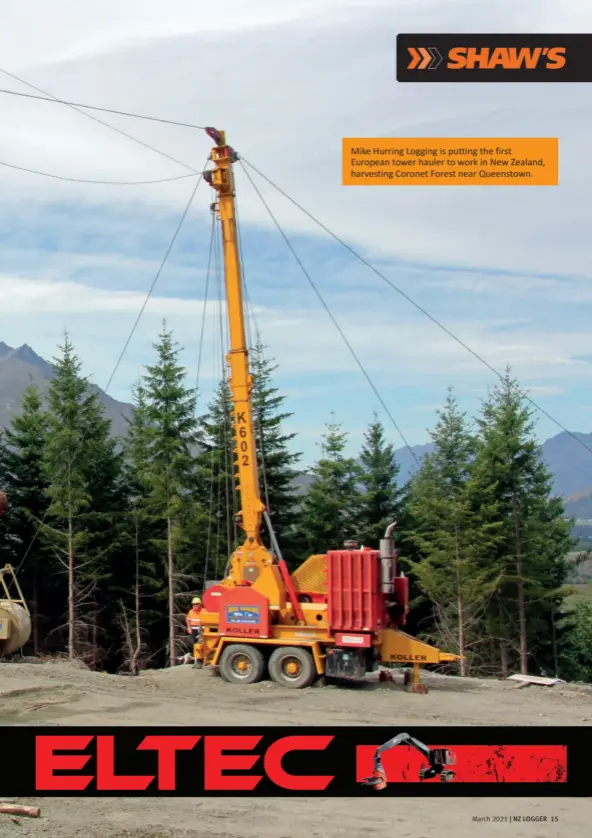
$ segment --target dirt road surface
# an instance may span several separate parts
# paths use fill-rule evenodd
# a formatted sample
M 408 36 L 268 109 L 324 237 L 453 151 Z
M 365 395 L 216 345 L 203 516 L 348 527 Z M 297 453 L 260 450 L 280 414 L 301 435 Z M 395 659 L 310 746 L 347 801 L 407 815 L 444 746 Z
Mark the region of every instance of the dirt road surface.
M 189 666 L 147 673 L 135 678 L 98 674 L 62 662 L 38 664 L 0 664 L 0 724 L 55 725 L 333 725 L 396 725 L 399 729 L 414 725 L 592 725 L 592 688 L 570 686 L 516 688 L 513 682 L 468 680 L 425 675 L 430 691 L 426 696 L 406 694 L 399 684 L 370 683 L 363 686 L 288 691 L 266 682 L 246 687 L 235 687 Z M 397 800 L 283 799 L 238 799 L 43 799 L 18 802 L 42 807 L 41 819 L 0 817 L 0 838 L 205 838 L 386 838 L 465 838 L 469 836 L 535 838 L 559 835 L 582 838 L 590 834 L 592 799 L 526 800 Z M 485 818 L 500 814 L 547 817 L 513 824 L 473 821 L 474 816 Z

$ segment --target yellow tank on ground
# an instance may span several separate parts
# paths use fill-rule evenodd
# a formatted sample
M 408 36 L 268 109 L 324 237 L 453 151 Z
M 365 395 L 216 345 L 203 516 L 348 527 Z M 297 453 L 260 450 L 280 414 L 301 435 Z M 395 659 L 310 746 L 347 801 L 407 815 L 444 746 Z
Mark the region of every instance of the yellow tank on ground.
M 0 658 L 10 655 L 22 648 L 28 641 L 31 635 L 31 618 L 29 610 L 17 580 L 16 575 L 11 565 L 7 564 L 0 572 Z

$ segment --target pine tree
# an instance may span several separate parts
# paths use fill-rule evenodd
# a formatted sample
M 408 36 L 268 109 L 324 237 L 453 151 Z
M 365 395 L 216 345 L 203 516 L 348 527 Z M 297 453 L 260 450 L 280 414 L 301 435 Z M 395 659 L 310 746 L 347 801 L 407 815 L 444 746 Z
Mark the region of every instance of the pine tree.
M 2 475 L 1 484 L 9 499 L 8 513 L 0 521 L 2 543 L 8 559 L 13 564 L 23 563 L 22 585 L 26 599 L 31 603 L 34 655 L 39 654 L 41 648 L 39 630 L 44 618 L 56 616 L 50 606 L 48 615 L 45 610 L 53 601 L 49 571 L 52 566 L 52 558 L 39 534 L 40 523 L 44 519 L 48 504 L 47 492 L 48 486 L 43 466 L 43 459 L 47 436 L 47 417 L 43 409 L 38 390 L 31 383 L 24 392 L 21 402 L 21 413 L 13 418 L 10 427 L 3 433 L 1 463 Z
M 160 510 L 156 507 L 152 496 L 151 467 L 151 430 L 145 391 L 140 383 L 133 391 L 134 414 L 128 421 L 128 431 L 124 446 L 124 480 L 127 491 L 127 502 L 126 531 L 129 557 L 133 560 L 121 564 L 118 576 L 119 585 L 114 593 L 119 606 L 118 623 L 123 634 L 122 665 L 135 675 L 142 668 L 150 638 L 150 629 L 160 618 L 158 603 L 164 588 L 162 575 L 159 571 L 159 553 L 155 544 L 161 532 Z M 161 639 L 156 633 L 153 639 L 157 645 Z
M 128 431 L 125 440 L 125 477 L 130 497 L 148 504 L 150 497 L 151 489 L 150 450 L 151 434 L 150 421 L 146 394 L 144 388 L 140 382 L 133 390 L 133 413 L 131 418 L 127 420 Z
M 154 346 L 157 354 L 156 364 L 147 367 L 143 381 L 148 427 L 148 441 L 150 456 L 147 478 L 150 482 L 152 500 L 166 526 L 164 537 L 167 554 L 166 570 L 168 582 L 168 653 L 170 666 L 175 664 L 177 643 L 176 636 L 177 614 L 176 598 L 180 581 L 187 576 L 195 578 L 198 568 L 194 565 L 186 575 L 179 565 L 187 521 L 194 513 L 195 463 L 193 447 L 197 440 L 196 423 L 194 413 L 195 393 L 186 387 L 186 370 L 179 362 L 180 349 L 164 322 L 158 341 Z
M 253 372 L 252 400 L 261 497 L 268 509 L 283 557 L 289 562 L 294 556 L 297 536 L 295 531 L 297 494 L 293 484 L 298 473 L 293 466 L 301 456 L 289 451 L 289 444 L 296 435 L 283 432 L 282 423 L 292 415 L 282 410 L 284 398 L 272 384 L 272 375 L 276 368 L 265 356 L 265 347 L 259 342 L 254 348 L 251 364 Z M 221 573 L 241 537 L 235 519 L 241 504 L 235 472 L 235 444 L 233 438 L 233 418 L 231 394 L 228 379 L 224 377 L 205 413 L 199 418 L 199 427 L 201 490 L 200 496 L 204 509 L 209 509 L 209 529 L 208 566 L 218 577 Z M 269 537 L 263 526 L 262 537 L 269 542 Z
M 586 600 L 580 600 L 575 603 L 573 607 L 564 613 L 561 618 L 562 627 L 566 638 L 561 646 L 558 657 L 557 675 L 565 679 L 587 683 L 592 683 L 592 603 Z
M 295 467 L 302 455 L 290 451 L 290 445 L 296 437 L 296 433 L 285 433 L 283 425 L 293 415 L 283 409 L 285 399 L 273 385 L 273 375 L 277 368 L 265 355 L 265 346 L 259 341 L 254 348 L 252 356 L 252 368 L 254 383 L 252 395 L 262 500 L 266 505 L 284 559 L 290 564 L 294 558 L 296 549 L 296 521 L 297 495 L 294 482 L 299 473 Z
M 110 594 L 121 565 L 128 555 L 128 546 L 126 540 L 126 488 L 123 481 L 123 455 L 119 441 L 111 435 L 111 421 L 106 417 L 97 391 L 93 389 L 89 393 L 84 405 L 84 455 L 87 485 L 92 504 L 82 516 L 87 535 L 87 547 L 88 561 L 81 574 L 88 587 L 89 614 L 93 613 L 86 645 L 94 657 L 92 664 L 96 666 L 103 657 L 99 635 L 110 631 L 115 615 L 114 604 Z
M 410 537 L 420 551 L 420 560 L 411 562 L 412 571 L 420 589 L 432 604 L 435 618 L 435 638 L 438 643 L 455 650 L 464 658 L 461 662 L 461 675 L 467 675 L 474 645 L 479 643 L 480 621 L 485 611 L 492 582 L 486 568 L 479 560 L 491 546 L 493 535 L 492 529 L 482 525 L 482 518 L 472 509 L 470 485 L 475 443 L 467 425 L 466 415 L 460 411 L 456 400 L 450 389 L 445 405 L 438 415 L 438 421 L 430 436 L 435 450 L 425 457 L 419 470 L 411 483 L 409 509 L 414 521 L 414 532 Z
M 228 380 L 224 376 L 205 412 L 199 419 L 198 437 L 200 452 L 198 458 L 199 480 L 199 496 L 205 515 L 207 532 L 205 548 L 204 576 L 218 579 L 223 575 L 224 569 L 238 540 L 239 532 L 235 517 L 241 508 L 234 468 L 234 445 L 232 429 L 232 403 Z
M 565 593 L 562 588 L 567 578 L 566 554 L 571 544 L 570 532 L 571 524 L 565 517 L 563 503 L 552 495 L 552 479 L 542 459 L 542 451 L 534 436 L 535 426 L 530 408 L 525 403 L 517 382 L 508 368 L 503 378 L 484 403 L 478 423 L 480 431 L 474 470 L 474 506 L 482 504 L 484 498 L 495 496 L 495 509 L 490 517 L 499 527 L 499 544 L 488 560 L 498 579 L 490 613 L 490 631 L 499 641 L 499 667 L 504 675 L 516 664 L 522 673 L 527 673 L 531 660 L 541 668 L 541 634 L 552 635 Z M 544 664 L 553 666 L 546 651 Z
M 542 459 L 542 448 L 538 447 L 538 466 L 534 475 L 532 496 L 525 529 L 525 540 L 528 544 L 529 558 L 525 569 L 533 578 L 526 592 L 527 633 L 529 654 L 539 671 L 550 670 L 560 678 L 560 666 L 561 646 L 570 644 L 569 625 L 563 621 L 569 590 L 566 586 L 570 573 L 568 554 L 574 547 L 576 542 L 571 533 L 575 521 L 566 517 L 564 500 L 553 495 L 553 479 Z
M 55 374 L 48 389 L 48 431 L 44 454 L 44 465 L 50 501 L 48 521 L 42 526 L 43 535 L 67 568 L 68 584 L 68 655 L 73 658 L 83 651 L 88 662 L 95 666 L 102 658 L 100 639 L 102 612 L 106 610 L 107 626 L 110 622 L 109 599 L 103 595 L 113 570 L 113 564 L 122 545 L 120 539 L 124 507 L 124 497 L 121 479 L 121 456 L 116 449 L 116 442 L 110 435 L 111 423 L 105 416 L 97 393 L 81 375 L 81 364 L 66 334 L 60 356 L 54 363 Z
M 333 421 L 327 424 L 322 445 L 322 455 L 311 471 L 312 481 L 304 501 L 301 515 L 300 530 L 301 543 L 306 546 L 306 555 L 342 547 L 344 540 L 358 537 L 360 495 L 358 484 L 360 469 L 355 460 L 344 455 L 348 434 L 343 432 L 341 425 Z
M 386 528 L 393 521 L 399 521 L 401 516 L 402 492 L 398 486 L 399 467 L 396 461 L 393 446 L 385 441 L 384 427 L 375 413 L 373 420 L 366 431 L 364 444 L 360 456 L 360 461 L 362 496 L 360 500 L 360 525 L 359 534 L 364 544 L 376 547 L 383 536 Z
M 68 654 L 71 660 L 77 656 L 81 625 L 78 619 L 77 601 L 80 588 L 77 574 L 78 564 L 87 542 L 87 535 L 82 522 L 82 515 L 90 508 L 91 500 L 87 479 L 87 470 L 84 458 L 84 423 L 83 419 L 85 402 L 88 398 L 86 381 L 80 375 L 81 365 L 66 334 L 61 348 L 61 356 L 54 360 L 55 375 L 50 384 L 48 392 L 49 405 L 47 442 L 44 453 L 44 465 L 48 487 L 47 493 L 50 499 L 49 522 L 41 529 L 67 572 L 67 610 Z

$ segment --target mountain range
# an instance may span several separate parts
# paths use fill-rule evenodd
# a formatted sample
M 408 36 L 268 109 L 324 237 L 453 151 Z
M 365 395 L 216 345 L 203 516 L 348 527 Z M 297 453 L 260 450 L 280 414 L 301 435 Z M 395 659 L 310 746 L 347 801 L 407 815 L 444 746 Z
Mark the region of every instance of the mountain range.
M 15 349 L 0 341 L 0 428 L 8 427 L 13 416 L 18 413 L 23 392 L 32 383 L 37 387 L 41 395 L 45 396 L 54 372 L 52 364 L 41 358 L 27 343 Z M 106 415 L 112 422 L 112 432 L 114 436 L 124 436 L 127 431 L 127 419 L 133 415 L 132 405 L 116 401 L 93 384 L 89 387 L 98 393 Z
M 566 499 L 566 514 L 579 520 L 592 519 L 592 433 L 570 432 L 563 431 L 544 442 L 542 446 L 543 458 L 554 479 L 554 493 Z M 405 482 L 417 468 L 415 457 L 419 460 L 434 449 L 431 444 L 398 449 L 396 454 L 400 467 L 400 481 Z M 584 445 L 591 450 L 587 452 Z
M 581 520 L 592 519 L 592 453 L 587 452 L 582 443 L 592 450 L 592 433 L 562 432 L 543 442 L 543 457 L 554 478 L 554 492 L 565 498 L 567 514 Z M 40 357 L 27 343 L 15 349 L 0 341 L 0 428 L 7 427 L 18 412 L 22 394 L 30 382 L 37 386 L 42 396 L 46 394 L 49 383 L 54 374 L 52 364 Z M 112 398 L 95 385 L 90 385 L 98 394 L 106 415 L 112 421 L 112 432 L 114 436 L 124 436 L 127 431 L 127 421 L 133 414 L 133 405 Z M 396 454 L 399 465 L 401 482 L 406 481 L 416 469 L 418 461 L 433 449 L 427 444 L 397 449 Z M 303 473 L 296 483 L 304 490 L 310 481 L 309 475 Z

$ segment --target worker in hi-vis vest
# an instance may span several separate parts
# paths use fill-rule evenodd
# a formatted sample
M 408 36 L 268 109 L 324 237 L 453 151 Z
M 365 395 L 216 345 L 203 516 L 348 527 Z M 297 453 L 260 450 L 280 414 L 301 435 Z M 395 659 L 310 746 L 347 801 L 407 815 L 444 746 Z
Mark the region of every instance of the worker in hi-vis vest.
M 201 632 L 201 617 L 202 603 L 201 598 L 196 596 L 192 600 L 192 605 L 191 609 L 187 614 L 186 619 L 187 631 L 192 637 L 193 644 L 200 642 Z

